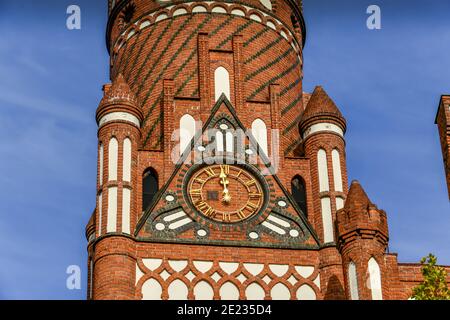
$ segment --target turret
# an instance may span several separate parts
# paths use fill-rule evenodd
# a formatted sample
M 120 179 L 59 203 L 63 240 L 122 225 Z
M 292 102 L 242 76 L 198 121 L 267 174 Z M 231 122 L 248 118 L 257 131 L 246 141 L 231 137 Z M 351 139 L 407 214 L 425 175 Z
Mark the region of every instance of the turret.
M 342 208 L 345 200 L 345 196 L 347 192 L 347 174 L 345 156 L 345 143 L 344 136 L 346 129 L 346 122 L 338 108 L 321 86 L 317 86 L 311 96 L 300 121 L 300 131 L 302 135 L 304 146 L 306 156 L 310 159 L 311 165 L 311 171 L 314 199 L 316 229 L 320 237 L 324 243 L 331 243 L 335 242 L 335 238 L 333 230 L 334 219 L 336 210 Z
M 137 179 L 134 167 L 137 162 L 137 149 L 140 142 L 140 124 L 143 118 L 136 98 L 120 73 L 113 83 L 104 86 L 104 94 L 96 113 L 96 117 L 99 128 L 98 133 L 99 149 L 97 192 L 97 201 L 95 223 L 96 236 L 94 257 L 90 257 L 93 261 L 93 297 L 97 299 L 102 298 L 106 299 L 115 298 L 125 299 L 133 297 L 133 283 L 131 277 L 135 262 L 127 251 L 133 243 L 129 236 L 134 232 L 133 228 L 136 224 L 138 209 L 133 201 L 137 187 Z M 130 267 L 129 276 L 125 278 L 110 268 L 120 261 L 124 268 Z M 118 281 L 123 284 L 124 289 L 116 293 Z
M 323 244 L 320 254 L 321 275 L 323 280 L 322 289 L 325 293 L 325 299 L 341 299 L 345 298 L 341 258 L 335 244 L 336 240 L 334 229 L 335 216 L 336 210 L 343 207 L 347 190 L 347 174 L 345 156 L 345 143 L 344 136 L 346 129 L 346 122 L 338 108 L 322 87 L 317 86 L 312 94 L 305 109 L 299 126 L 302 137 L 305 154 L 310 160 L 311 179 L 313 188 L 314 216 L 315 229 Z
M 374 299 L 378 300 L 383 298 L 383 292 L 387 290 L 386 285 L 380 275 L 385 274 L 384 259 L 385 253 L 388 243 L 388 230 L 386 213 L 371 202 L 366 193 L 361 186 L 358 181 L 353 181 L 344 207 L 337 212 L 336 226 L 338 241 L 337 245 L 342 257 L 346 281 L 347 293 L 348 298 L 353 300 L 362 299 Z

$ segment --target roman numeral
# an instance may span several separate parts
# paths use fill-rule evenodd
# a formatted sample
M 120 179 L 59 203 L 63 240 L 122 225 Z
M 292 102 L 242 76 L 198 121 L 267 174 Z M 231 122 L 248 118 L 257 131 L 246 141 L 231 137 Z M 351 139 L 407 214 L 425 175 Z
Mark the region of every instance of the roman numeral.
M 230 222 L 231 221 L 231 217 L 230 213 L 223 213 L 223 215 L 222 220 L 226 222 Z
M 249 198 L 252 199 L 257 199 L 261 198 L 262 194 L 260 193 L 249 193 Z
M 199 201 L 197 204 L 197 209 L 202 212 L 202 213 L 208 217 L 213 217 L 211 216 L 215 215 L 216 211 L 212 208 L 205 202 L 203 201 Z
M 245 219 L 246 217 L 246 216 L 242 210 L 238 210 L 240 211 L 237 211 L 237 215 L 238 215 L 240 219 Z
M 212 168 L 208 168 L 206 170 L 205 168 L 205 172 L 209 175 L 207 176 L 212 177 L 216 175 L 213 169 Z
M 193 196 L 202 196 L 202 190 L 200 189 L 191 189 L 190 191 L 190 195 Z
M 201 184 L 205 183 L 206 181 L 202 179 L 198 178 L 197 177 L 194 181 Z
M 228 165 L 221 165 L 220 168 L 221 166 L 221 171 L 222 169 L 225 174 L 229 174 L 230 172 L 230 166 Z
M 212 208 L 208 206 L 208 207 L 204 213 L 207 217 L 213 217 L 211 216 L 215 215 L 215 210 Z
M 246 182 L 245 181 L 245 185 L 249 187 L 256 184 L 256 182 L 253 178 L 252 180 L 250 180 Z
M 245 208 L 249 210 L 250 211 L 254 212 L 258 207 L 257 205 L 250 202 L 248 203 L 247 204 Z

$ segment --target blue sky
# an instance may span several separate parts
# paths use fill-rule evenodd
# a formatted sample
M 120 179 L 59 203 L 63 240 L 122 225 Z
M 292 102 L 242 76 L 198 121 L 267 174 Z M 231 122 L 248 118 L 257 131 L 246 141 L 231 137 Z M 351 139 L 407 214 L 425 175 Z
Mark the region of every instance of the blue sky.
M 0 0 L 0 187 L 0 299 L 81 299 L 85 297 L 86 246 L 84 227 L 95 205 L 96 151 L 96 135 L 95 110 L 101 97 L 101 86 L 108 81 L 108 59 L 104 39 L 106 20 L 106 1 L 62 1 Z M 304 54 L 305 66 L 304 89 L 311 92 L 315 85 L 322 84 L 341 109 L 348 121 L 347 144 L 347 159 L 349 178 L 360 180 L 373 202 L 388 212 L 390 232 L 390 251 L 399 253 L 399 261 L 414 263 L 429 252 L 437 253 L 440 263 L 450 264 L 450 213 L 438 137 L 434 119 L 440 94 L 450 92 L 450 23 L 448 19 L 450 3 L 444 0 L 422 1 L 368 1 L 304 0 L 308 36 Z M 83 272 L 82 290 L 66 290 L 66 268 L 70 265 L 80 265 Z M 82 12 L 82 29 L 77 31 L 66 30 L 66 8 L 71 4 L 80 5 Z M 366 8 L 371 4 L 378 4 L 382 11 L 382 30 L 373 31 L 366 29 Z

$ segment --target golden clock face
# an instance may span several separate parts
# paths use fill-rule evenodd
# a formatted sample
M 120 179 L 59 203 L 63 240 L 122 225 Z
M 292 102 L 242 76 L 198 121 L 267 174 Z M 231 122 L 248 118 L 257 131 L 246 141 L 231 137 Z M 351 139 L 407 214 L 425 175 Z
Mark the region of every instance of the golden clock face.
M 213 220 L 224 223 L 235 223 L 250 218 L 259 212 L 263 205 L 264 199 L 264 193 L 261 185 L 257 178 L 251 173 L 241 167 L 233 165 L 212 165 L 203 168 L 194 173 L 188 183 L 187 193 L 190 200 L 198 212 Z

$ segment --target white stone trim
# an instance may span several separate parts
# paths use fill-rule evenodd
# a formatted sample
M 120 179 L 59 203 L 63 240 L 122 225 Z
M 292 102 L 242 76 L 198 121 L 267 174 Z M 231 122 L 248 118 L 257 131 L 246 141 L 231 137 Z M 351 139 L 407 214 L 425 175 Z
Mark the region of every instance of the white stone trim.
M 118 188 L 116 187 L 112 187 L 108 188 L 108 201 L 107 222 L 107 233 L 114 232 L 118 231 L 117 230 L 117 194 Z
M 140 123 L 139 119 L 135 116 L 129 113 L 125 112 L 112 112 L 105 115 L 100 119 L 99 124 L 99 128 L 106 124 L 107 123 L 114 121 L 125 121 L 133 123 L 136 127 L 140 128 Z
M 318 132 L 332 132 L 337 134 L 343 138 L 344 138 L 344 133 L 342 129 L 338 126 L 334 124 L 330 123 L 319 123 L 311 126 L 306 129 L 303 135 L 303 139 L 305 139 L 311 135 Z

